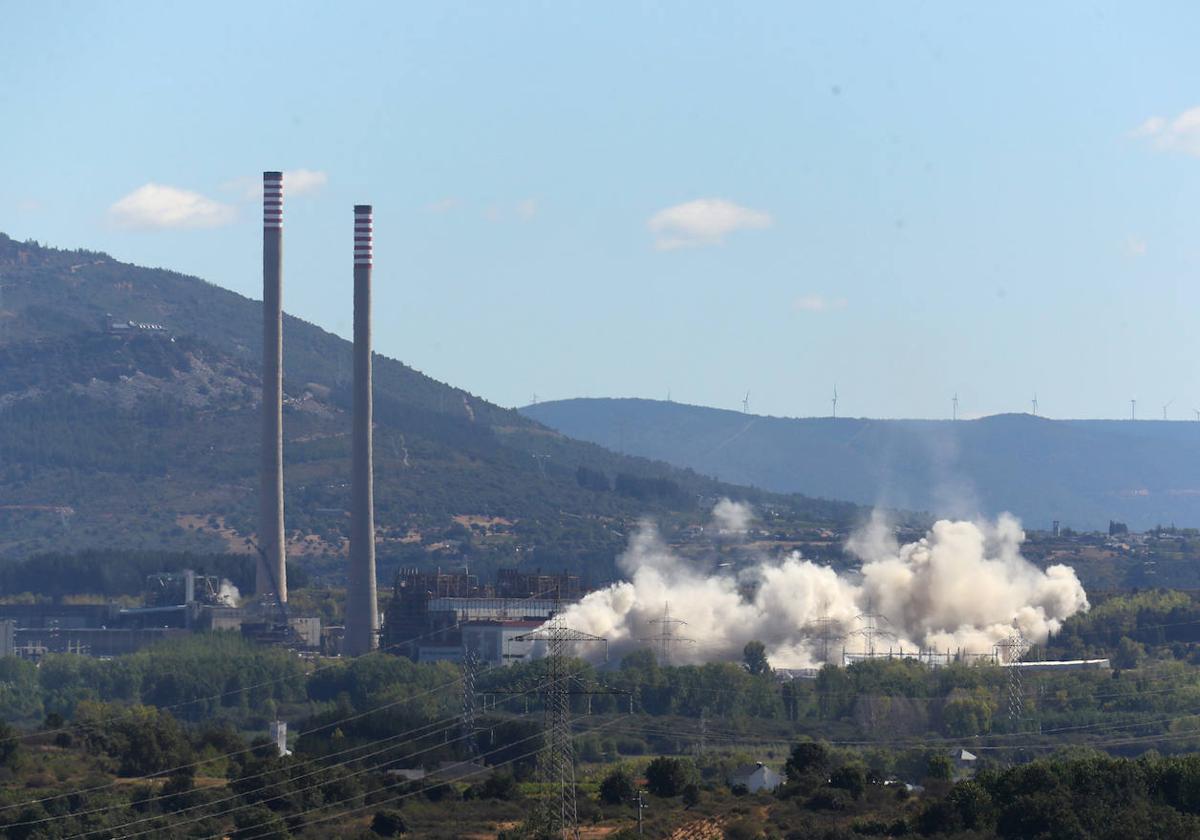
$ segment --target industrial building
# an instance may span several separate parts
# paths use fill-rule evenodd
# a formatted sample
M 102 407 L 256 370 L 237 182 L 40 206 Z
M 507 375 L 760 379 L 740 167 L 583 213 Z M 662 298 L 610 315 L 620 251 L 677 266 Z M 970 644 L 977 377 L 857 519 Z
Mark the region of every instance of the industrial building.
M 181 637 L 197 631 L 233 631 L 255 639 L 285 644 L 299 650 L 326 651 L 331 647 L 318 617 L 281 615 L 277 604 L 253 604 L 238 608 L 228 596 L 228 585 L 218 578 L 185 571 L 179 574 L 162 573 L 148 576 L 141 607 L 123 607 L 116 603 L 94 604 L 0 604 L 0 653 L 36 659 L 48 653 L 69 653 L 105 657 L 132 653 L 161 640 Z
M 490 664 L 508 664 L 528 657 L 532 650 L 532 642 L 515 642 L 513 637 L 530 632 L 565 607 L 578 601 L 585 594 L 577 575 L 548 575 L 541 572 L 526 573 L 516 569 L 500 569 L 495 584 L 482 585 L 476 576 L 468 573 L 422 572 L 416 569 L 403 569 L 396 576 L 383 627 L 383 647 L 390 652 L 419 661 L 459 661 L 468 650 Z

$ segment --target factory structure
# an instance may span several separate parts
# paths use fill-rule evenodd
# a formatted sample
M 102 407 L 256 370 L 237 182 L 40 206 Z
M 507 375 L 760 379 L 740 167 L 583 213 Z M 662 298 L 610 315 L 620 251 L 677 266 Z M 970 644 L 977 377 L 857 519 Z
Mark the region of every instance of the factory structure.
M 304 653 L 357 656 L 381 648 L 417 661 L 460 660 L 469 655 L 496 666 L 527 658 L 533 651 L 533 642 L 516 640 L 583 595 L 578 576 L 500 570 L 494 583 L 483 584 L 472 574 L 400 570 L 383 626 L 377 600 L 372 453 L 372 316 L 373 206 L 353 206 L 353 376 L 351 518 L 345 627 L 323 627 L 320 617 L 291 615 L 288 608 L 283 448 L 283 172 L 263 172 L 263 301 L 261 435 L 254 597 L 239 604 L 238 592 L 226 581 L 190 571 L 149 575 L 140 608 L 108 604 L 0 604 L 0 653 L 36 659 L 48 653 L 76 653 L 104 657 L 130 653 L 155 642 L 199 631 L 234 631 L 260 642 L 283 645 Z M 113 336 L 149 334 L 171 337 L 163 325 L 118 320 L 109 315 L 103 330 Z
M 383 646 L 391 652 L 419 661 L 460 661 L 469 655 L 480 663 L 494 666 L 512 664 L 534 655 L 534 642 L 515 639 L 536 629 L 566 605 L 577 601 L 585 594 L 578 575 L 527 573 L 514 569 L 499 569 L 494 584 L 481 584 L 477 576 L 467 573 L 423 572 L 416 569 L 404 569 L 397 576 L 383 626 Z
M 283 641 L 299 651 L 314 653 L 336 651 L 339 641 L 335 628 L 323 628 L 319 617 L 288 617 L 281 622 L 286 631 L 281 633 L 280 622 L 272 616 L 265 616 L 256 607 L 238 608 L 229 583 L 217 577 L 188 572 L 151 574 L 145 581 L 142 607 L 123 607 L 118 604 L 0 604 L 0 655 L 15 655 L 36 660 L 49 653 L 69 653 L 105 657 L 127 654 L 159 641 L 184 636 L 197 631 L 232 630 L 251 638 L 269 641 Z

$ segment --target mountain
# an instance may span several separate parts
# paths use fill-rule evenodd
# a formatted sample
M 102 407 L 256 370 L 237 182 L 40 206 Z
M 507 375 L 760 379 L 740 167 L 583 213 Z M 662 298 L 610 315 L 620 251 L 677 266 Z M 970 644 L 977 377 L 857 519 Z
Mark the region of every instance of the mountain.
M 125 264 L 101 253 L 53 249 L 0 236 L 0 559 L 93 548 L 251 552 L 256 518 L 261 304 L 193 277 Z M 582 570 L 594 581 L 608 577 L 629 523 L 646 513 L 681 527 L 705 516 L 706 506 L 725 495 L 769 505 L 779 516 L 797 523 L 846 524 L 862 514 L 854 505 L 777 495 L 730 485 L 660 462 L 614 454 L 590 443 L 574 441 L 518 413 L 434 380 L 392 359 L 375 356 L 376 510 L 381 574 L 399 565 L 469 565 L 474 569 L 513 564 Z M 285 485 L 290 558 L 335 582 L 345 565 L 349 494 L 350 343 L 301 320 L 285 316 Z
M 727 481 L 787 493 L 799 493 L 955 515 L 1014 513 L 1032 527 L 1048 528 L 1054 519 L 1077 529 L 1104 529 L 1111 518 L 1141 529 L 1161 525 L 1200 526 L 1200 422 L 1054 420 L 1022 414 L 999 415 L 971 421 L 943 421 L 765 417 L 669 402 L 634 399 L 575 399 L 527 406 L 521 413 L 567 435 L 632 455 L 657 459 Z

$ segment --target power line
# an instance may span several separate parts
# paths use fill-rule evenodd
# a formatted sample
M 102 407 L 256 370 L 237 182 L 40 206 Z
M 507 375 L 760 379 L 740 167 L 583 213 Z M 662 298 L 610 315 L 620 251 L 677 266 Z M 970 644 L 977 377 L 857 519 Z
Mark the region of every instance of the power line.
M 577 840 L 579 832 L 574 772 L 574 755 L 570 729 L 570 712 L 567 688 L 558 678 L 563 672 L 566 649 L 569 643 L 604 643 L 607 660 L 607 639 L 571 628 L 564 623 L 561 613 L 556 609 L 553 617 L 546 624 L 534 631 L 514 637 L 512 641 L 544 641 L 547 645 L 548 669 L 551 679 L 546 691 L 544 710 L 545 750 L 540 762 L 539 775 L 543 781 L 556 786 L 558 791 L 557 809 L 546 807 L 547 827 L 565 840 Z
M 208 802 L 182 809 L 172 814 L 172 827 L 195 823 L 203 820 L 224 817 L 244 809 L 267 802 L 275 801 L 297 793 L 303 793 L 323 786 L 327 782 L 320 782 L 297 789 L 291 790 L 269 797 L 249 802 L 208 814 L 204 814 L 185 820 L 173 819 L 180 813 L 242 798 L 240 794 L 235 794 L 213 802 Z M 267 788 L 274 787 L 292 782 L 347 765 L 352 761 L 359 761 L 394 749 L 404 744 L 397 744 L 390 747 L 386 747 L 356 758 L 321 766 L 307 773 L 297 777 L 292 777 L 266 786 Z M 464 740 L 469 736 L 465 733 L 448 741 L 443 741 L 408 755 L 409 759 L 443 748 L 448 744 Z M 427 733 L 412 740 L 419 740 L 448 731 L 456 727 L 457 717 L 452 717 L 445 720 L 451 721 L 449 725 Z M 159 818 L 160 814 L 128 822 L 116 828 L 123 829 Z M 381 765 L 376 765 L 363 768 L 348 774 L 344 778 L 350 778 L 379 769 Z M 77 840 L 77 838 L 85 838 L 99 831 L 111 831 L 116 829 L 106 828 L 84 832 L 73 836 L 68 840 Z M 154 826 L 125 836 L 129 838 L 137 837 L 152 831 L 157 831 Z M 535 691 L 542 689 L 544 685 L 539 685 L 530 690 Z M 498 749 L 507 749 L 514 745 L 510 743 Z M 539 735 L 532 735 L 522 740 L 531 740 Z M 435 724 L 428 724 L 426 728 Z
M 436 786 L 440 782 L 432 782 L 417 789 L 400 794 L 306 822 L 306 827 L 336 819 L 344 818 L 361 811 L 420 795 L 432 787 Z M 539 754 L 540 750 L 534 750 L 496 764 L 472 770 L 454 778 L 460 780 L 500 768 Z M 347 797 L 334 803 L 325 803 L 322 807 L 309 809 L 290 815 L 294 817 L 301 817 L 330 806 L 344 804 L 358 797 Z M 613 720 L 570 735 L 571 739 L 599 731 L 612 725 L 622 718 L 614 718 Z M 485 754 L 490 755 L 536 737 L 535 735 Z M 264 832 L 259 834 L 249 836 L 244 840 L 259 840 L 271 832 Z M 220 840 L 225 834 L 215 834 L 202 840 Z M 265 828 L 265 822 L 248 828 Z

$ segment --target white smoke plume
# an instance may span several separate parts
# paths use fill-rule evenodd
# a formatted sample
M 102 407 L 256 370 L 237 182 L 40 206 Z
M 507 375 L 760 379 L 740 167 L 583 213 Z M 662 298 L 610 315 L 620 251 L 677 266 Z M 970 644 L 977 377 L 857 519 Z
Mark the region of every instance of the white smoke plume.
M 712 520 L 720 532 L 733 533 L 745 533 L 755 518 L 753 509 L 747 504 L 723 498 L 712 509 Z
M 222 578 L 217 596 L 217 602 L 222 605 L 229 607 L 237 607 L 241 597 L 239 590 L 229 579 Z
M 1004 514 L 994 523 L 940 520 L 917 542 L 899 546 L 882 516 L 878 516 L 849 539 L 846 549 L 862 561 L 861 574 L 839 576 L 831 568 L 812 563 L 796 552 L 782 558 L 763 558 L 734 575 L 679 556 L 662 541 L 652 523 L 642 522 L 617 564 L 630 579 L 592 593 L 563 613 L 564 622 L 573 628 L 606 637 L 618 657 L 662 634 L 658 621 L 669 603 L 671 618 L 686 621 L 674 633 L 695 641 L 671 643 L 671 660 L 676 663 L 740 659 L 745 643 L 762 640 L 775 667 L 802 667 L 822 664 L 817 628 L 823 622 L 847 637 L 831 646 L 829 658 L 837 662 L 842 649 L 861 653 L 868 642 L 853 631 L 864 626 L 859 616 L 870 611 L 886 617 L 877 626 L 895 636 L 875 645 L 913 651 L 919 648 L 988 654 L 1017 628 L 1031 642 L 1043 642 L 1070 615 L 1089 608 L 1083 588 L 1071 567 L 1055 565 L 1043 572 L 1019 554 L 1024 535 L 1017 520 Z M 725 499 L 714 510 L 717 529 L 749 524 L 751 511 Z

